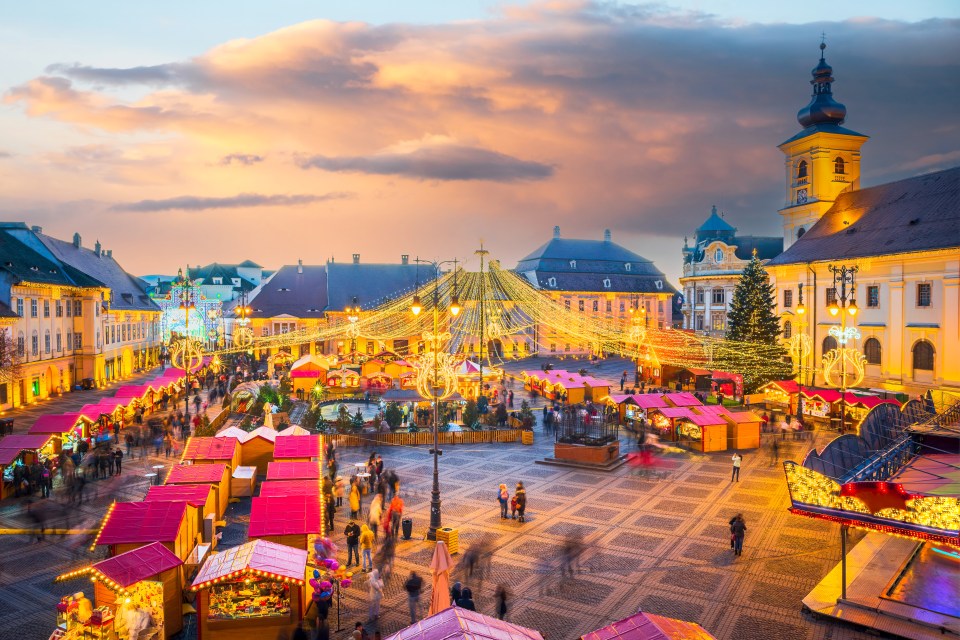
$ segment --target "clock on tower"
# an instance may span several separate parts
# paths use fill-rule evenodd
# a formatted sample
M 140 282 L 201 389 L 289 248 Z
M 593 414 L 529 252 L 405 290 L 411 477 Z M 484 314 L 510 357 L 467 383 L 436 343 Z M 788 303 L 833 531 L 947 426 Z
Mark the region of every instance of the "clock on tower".
M 807 188 L 802 188 L 797 191 L 796 199 L 798 204 L 802 204 L 807 202 L 808 197 L 807 196 Z

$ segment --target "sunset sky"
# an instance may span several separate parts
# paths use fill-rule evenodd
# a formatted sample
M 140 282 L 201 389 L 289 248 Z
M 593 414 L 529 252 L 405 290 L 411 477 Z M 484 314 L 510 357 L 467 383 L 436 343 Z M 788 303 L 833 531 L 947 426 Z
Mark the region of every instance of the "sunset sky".
M 682 243 L 716 204 L 742 233 L 778 234 L 784 195 L 783 156 L 775 146 L 799 131 L 795 113 L 810 100 L 810 70 L 817 63 L 821 33 L 826 33 L 835 97 L 849 108 L 846 126 L 872 137 L 863 148 L 863 186 L 960 165 L 960 2 L 791 3 L 712 1 L 657 4 L 558 1 L 511 4 L 478 0 L 447 2 L 170 1 L 165 3 L 60 1 L 10 4 L 0 10 L 4 63 L 0 71 L 0 219 L 26 222 L 67 240 L 78 230 L 88 246 L 98 239 L 134 274 L 173 273 L 179 265 L 252 259 L 268 267 L 361 255 L 363 261 L 399 261 L 400 253 L 440 259 L 469 256 L 481 240 L 507 267 L 548 239 L 555 224 L 565 236 L 601 238 L 605 227 L 621 243 L 652 260 L 676 283 Z

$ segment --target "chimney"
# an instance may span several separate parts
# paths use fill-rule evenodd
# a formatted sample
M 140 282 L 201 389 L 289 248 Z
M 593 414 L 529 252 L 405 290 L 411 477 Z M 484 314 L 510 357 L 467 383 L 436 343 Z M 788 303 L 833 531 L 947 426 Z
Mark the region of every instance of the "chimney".
M 612 237 L 611 232 L 609 229 L 605 229 L 604 232 L 604 242 L 608 243 L 612 241 Z
M 41 226 L 35 225 L 31 227 L 31 228 L 33 232 L 38 234 L 42 233 L 43 230 Z
M 298 259 L 298 264 L 297 271 L 298 275 L 303 273 L 303 266 L 302 259 Z
M 404 265 L 408 265 L 409 263 L 409 255 L 407 254 L 402 254 L 401 257 L 401 264 Z
M 560 238 L 560 229 L 559 225 L 555 226 L 554 225 L 553 233 L 553 237 L 556 238 Z
M 356 253 L 352 255 L 353 259 L 353 264 L 359 264 L 360 262 L 360 254 Z
M 112 258 L 112 250 L 109 250 L 109 249 L 105 251 L 106 257 L 111 258 Z
M 94 249 L 94 253 L 95 253 L 98 258 L 102 255 L 101 246 L 101 242 L 100 244 L 98 240 L 95 243 Z
M 81 247 L 81 237 L 79 233 L 75 233 L 73 236 L 73 245 L 76 249 Z

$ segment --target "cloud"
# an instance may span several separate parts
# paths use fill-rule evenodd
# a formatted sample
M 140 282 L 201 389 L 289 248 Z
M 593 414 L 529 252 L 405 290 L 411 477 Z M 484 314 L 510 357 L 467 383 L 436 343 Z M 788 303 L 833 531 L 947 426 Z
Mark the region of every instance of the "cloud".
M 555 167 L 542 163 L 522 160 L 505 154 L 485 149 L 447 142 L 439 144 L 428 144 L 407 150 L 407 145 L 400 145 L 376 154 L 361 156 L 332 156 L 316 155 L 298 160 L 299 166 L 304 169 L 315 168 L 333 172 L 350 172 L 374 175 L 394 175 L 419 179 L 449 181 L 481 181 L 510 182 L 530 180 L 542 180 L 553 176 Z
M 252 193 L 245 193 L 234 196 L 218 197 L 181 196 L 158 200 L 143 200 L 115 205 L 111 208 L 117 211 L 154 212 L 176 210 L 197 211 L 201 210 L 247 208 L 269 206 L 278 207 L 299 206 L 334 200 L 351 198 L 352 194 L 344 192 L 335 192 L 319 195 L 304 194 L 284 195 L 268 195 Z
M 71 64 L 58 63 L 49 65 L 44 69 L 46 73 L 52 75 L 62 75 L 76 80 L 100 84 L 117 85 L 137 84 L 144 85 L 165 85 L 179 83 L 181 80 L 180 73 L 187 68 L 182 65 L 170 64 L 124 68 L 100 68 L 83 65 L 77 63 Z
M 9 152 L 4 150 L 0 150 L 0 159 L 12 158 L 12 154 Z
M 224 156 L 221 160 L 219 164 L 227 166 L 235 163 L 248 166 L 262 162 L 266 159 L 263 156 L 254 154 L 243 154 L 235 153 Z

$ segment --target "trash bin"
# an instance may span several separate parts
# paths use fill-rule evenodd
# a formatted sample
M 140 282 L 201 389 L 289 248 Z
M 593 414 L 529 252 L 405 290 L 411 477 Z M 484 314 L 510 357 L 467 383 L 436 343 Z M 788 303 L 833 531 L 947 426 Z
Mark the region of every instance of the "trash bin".
M 413 522 L 411 518 L 403 518 L 402 521 L 402 529 L 403 539 L 410 540 L 412 535 L 412 530 Z

